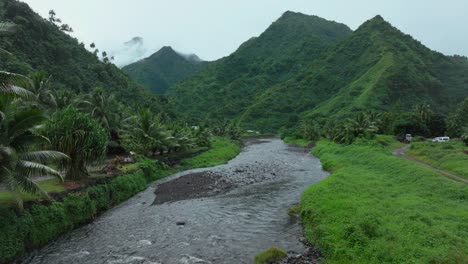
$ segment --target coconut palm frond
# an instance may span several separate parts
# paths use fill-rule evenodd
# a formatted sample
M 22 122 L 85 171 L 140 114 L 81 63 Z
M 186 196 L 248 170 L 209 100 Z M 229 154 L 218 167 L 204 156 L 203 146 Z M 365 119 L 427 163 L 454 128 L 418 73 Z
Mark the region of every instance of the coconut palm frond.
M 17 170 L 18 174 L 23 173 L 23 177 L 21 178 L 29 178 L 32 176 L 54 176 L 58 178 L 63 181 L 63 177 L 60 172 L 57 171 L 45 165 L 35 162 L 20 160 L 19 159 L 17 166 Z
M 14 33 L 14 32 L 16 29 L 16 24 L 9 22 L 0 22 L 0 35 L 2 35 Z
M 19 155 L 22 160 L 35 162 L 42 163 L 47 163 L 53 161 L 58 161 L 71 159 L 68 156 L 60 152 L 56 151 L 36 151 L 34 152 L 29 152 L 23 153 Z
M 20 112 L 16 114 L 11 122 L 12 126 L 9 128 L 8 135 L 10 137 L 12 137 L 32 128 L 46 120 L 47 120 L 42 111 L 38 109 L 28 109 L 30 110 L 25 110 Z

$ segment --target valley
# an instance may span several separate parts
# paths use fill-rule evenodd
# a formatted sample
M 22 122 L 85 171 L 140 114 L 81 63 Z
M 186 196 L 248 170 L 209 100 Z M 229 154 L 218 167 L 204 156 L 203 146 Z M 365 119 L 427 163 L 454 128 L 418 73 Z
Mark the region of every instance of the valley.
M 83 15 L 85 3 L 55 2 L 57 9 L 42 10 L 55 0 L 34 1 L 0 0 L 0 263 L 121 263 L 138 264 L 247 263 L 262 264 L 351 263 L 468 263 L 468 57 L 461 55 L 448 55 L 427 46 L 427 27 L 419 28 L 418 38 L 401 31 L 425 21 L 426 14 L 408 15 L 411 4 L 392 3 L 392 7 L 404 7 L 405 19 L 398 19 L 392 8 L 375 8 L 375 3 L 341 13 L 337 6 L 326 9 L 337 15 L 315 16 L 301 8 L 291 8 L 295 0 L 273 4 L 249 14 L 256 3 L 190 4 L 185 13 L 176 3 L 159 1 L 105 5 L 99 0 Z M 429 34 L 447 34 L 460 24 L 444 13 L 427 13 L 436 25 L 452 23 L 445 32 L 436 27 Z M 239 46 L 227 55 L 201 59 L 233 44 Z M 441 38 L 442 46 L 462 47 Z M 114 40 L 127 39 L 123 48 Z M 192 47 L 203 56 L 185 51 Z M 289 6 L 277 13 L 277 5 Z M 245 38 L 245 32 L 259 32 Z M 139 16 L 151 9 L 152 15 Z M 311 6 L 303 1 L 299 6 Z

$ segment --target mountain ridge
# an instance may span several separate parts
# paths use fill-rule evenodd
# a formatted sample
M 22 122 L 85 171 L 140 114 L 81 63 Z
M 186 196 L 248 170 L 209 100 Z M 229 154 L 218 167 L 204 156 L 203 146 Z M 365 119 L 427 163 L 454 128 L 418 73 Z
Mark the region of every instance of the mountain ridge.
M 317 36 L 324 35 L 326 39 L 332 35 L 327 29 L 339 30 L 333 22 L 311 30 L 309 21 L 324 21 L 317 17 L 291 12 L 287 12 L 258 37 L 250 39 L 231 55 L 218 61 L 216 66 L 202 71 L 193 77 L 171 88 L 169 92 L 170 99 L 178 111 L 192 117 L 207 118 L 228 118 L 238 120 L 244 127 L 262 130 L 275 131 L 281 127 L 294 125 L 299 119 L 350 115 L 355 112 L 366 110 L 384 111 L 400 103 L 406 110 L 418 103 L 427 102 L 443 113 L 447 112 L 462 98 L 468 95 L 468 91 L 463 82 L 468 82 L 468 60 L 456 59 L 431 50 L 413 38 L 394 27 L 380 15 L 366 21 L 358 29 L 335 42 L 325 46 L 315 45 L 314 41 Z M 312 35 L 297 47 L 297 41 L 287 37 L 298 32 L 305 35 L 304 30 L 308 30 Z M 269 71 L 265 64 L 287 61 L 291 60 L 289 67 L 279 68 L 277 72 Z M 185 96 L 189 98 L 196 97 L 202 105 L 185 100 Z M 229 73 L 224 82 L 218 82 L 219 75 Z M 249 49 L 253 55 L 246 59 L 241 56 Z M 303 50 L 317 52 L 315 57 L 307 57 L 308 53 Z M 263 57 L 264 64 L 255 61 L 256 56 Z M 250 78 L 249 73 L 253 76 L 261 76 L 266 79 Z M 254 89 L 262 81 L 264 85 L 259 89 Z M 188 88 L 197 90 L 195 95 Z M 242 95 L 234 90 L 243 90 Z M 274 41 L 278 41 L 275 46 L 270 44 Z M 238 57 L 245 59 L 239 63 Z M 248 85 L 253 85 L 248 89 L 244 88 Z M 260 70 L 255 68 L 260 63 Z M 272 63 L 269 56 L 275 59 Z
M 167 89 L 171 86 L 193 75 L 207 64 L 194 54 L 182 54 L 176 51 L 171 46 L 165 46 L 148 57 L 139 61 L 123 67 L 122 70 L 127 73 L 130 77 L 138 83 L 144 86 L 149 90 L 160 95 L 164 95 Z
M 292 12 L 288 12 L 271 24 L 266 31 L 242 44 L 234 53 L 211 64 L 194 76 L 179 84 L 170 88 L 168 92 L 172 105 L 178 112 L 187 113 L 190 117 L 227 118 L 235 118 L 241 115 L 243 110 L 253 103 L 258 96 L 272 86 L 290 78 L 302 69 L 306 65 L 317 58 L 332 45 L 350 34 L 351 30 L 345 25 L 319 18 Z M 194 98 L 201 104 L 195 105 L 191 103 Z

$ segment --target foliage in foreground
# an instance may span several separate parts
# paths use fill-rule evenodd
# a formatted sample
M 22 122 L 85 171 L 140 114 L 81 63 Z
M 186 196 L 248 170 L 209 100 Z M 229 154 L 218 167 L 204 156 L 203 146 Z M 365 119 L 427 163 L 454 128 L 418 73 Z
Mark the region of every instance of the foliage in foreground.
M 262 252 L 255 256 L 254 260 L 254 264 L 266 264 L 281 260 L 287 257 L 287 253 L 282 249 L 277 247 L 272 247 L 267 250 Z
M 318 184 L 312 186 L 304 193 L 301 203 L 301 215 L 303 219 L 307 238 L 320 248 L 330 263 L 467 263 L 468 257 L 468 187 L 441 176 L 429 169 L 392 155 L 389 151 L 375 141 L 358 140 L 355 144 L 341 145 L 326 141 L 320 141 L 314 150 L 314 154 L 321 158 L 324 168 L 333 172 L 329 178 Z
M 149 177 L 140 170 L 136 173 L 117 177 L 109 183 L 91 187 L 80 193 L 73 193 L 66 196 L 62 202 L 53 202 L 50 206 L 44 205 L 33 205 L 32 208 L 19 215 L 11 211 L 4 208 L 0 215 L 0 232 L 2 235 L 0 242 L 0 262 L 7 262 L 31 249 L 40 247 L 46 244 L 53 239 L 57 238 L 61 234 L 89 221 L 95 218 L 97 214 L 127 199 L 146 188 Z
M 455 140 L 447 142 L 420 142 L 412 143 L 408 153 L 418 159 L 440 169 L 448 171 L 463 177 L 468 178 L 468 148 L 462 142 Z
M 6 72 L 0 72 L 0 181 L 0 185 L 5 186 L 7 190 L 11 191 L 18 209 L 23 210 L 23 205 L 22 192 L 29 192 L 33 194 L 40 194 L 47 198 L 47 194 L 32 180 L 32 177 L 45 176 L 53 176 L 63 180 L 62 175 L 57 171 L 47 165 L 47 162 L 68 160 L 67 156 L 60 152 L 40 149 L 38 146 L 49 143 L 49 139 L 38 134 L 34 128 L 43 122 L 46 118 L 42 111 L 36 108 L 28 109 L 21 108 L 21 103 L 16 98 L 31 99 L 31 94 L 22 88 L 13 85 L 12 83 L 18 80 L 18 75 L 11 74 Z

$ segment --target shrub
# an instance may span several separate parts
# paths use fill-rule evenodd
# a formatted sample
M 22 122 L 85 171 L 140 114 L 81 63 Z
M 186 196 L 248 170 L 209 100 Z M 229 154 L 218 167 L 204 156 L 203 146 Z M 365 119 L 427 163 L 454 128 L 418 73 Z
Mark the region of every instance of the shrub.
M 161 173 L 157 173 L 163 170 L 169 169 L 169 167 L 164 163 L 157 160 L 153 160 L 146 158 L 142 157 L 139 163 L 139 167 L 142 171 L 144 175 L 147 182 L 150 182 L 156 180 L 160 177 Z
M 262 252 L 255 256 L 254 261 L 255 264 L 265 264 L 281 260 L 287 257 L 287 253 L 282 249 L 277 247 L 272 247 L 267 250 L 263 252 Z
M 63 204 L 65 208 L 66 213 L 71 222 L 76 226 L 87 222 L 88 220 L 93 219 L 96 214 L 96 209 L 95 205 L 91 200 L 87 193 L 75 194 L 68 194 L 64 199 Z
M 58 112 L 53 115 L 50 121 L 46 123 L 44 130 L 51 142 L 54 149 L 62 152 L 68 155 L 71 160 L 63 165 L 66 169 L 66 179 L 79 180 L 88 176 L 86 165 L 97 161 L 105 156 L 107 144 L 107 134 L 100 124 L 89 115 L 78 112 L 73 106 Z
M 28 234 L 28 238 L 27 240 L 30 244 L 31 247 L 35 247 L 40 246 L 45 244 L 49 241 L 55 238 L 64 232 L 70 229 L 73 225 L 66 213 L 63 203 L 55 203 L 50 206 L 38 205 L 34 205 L 29 211 L 29 213 L 33 223 L 33 227 Z

